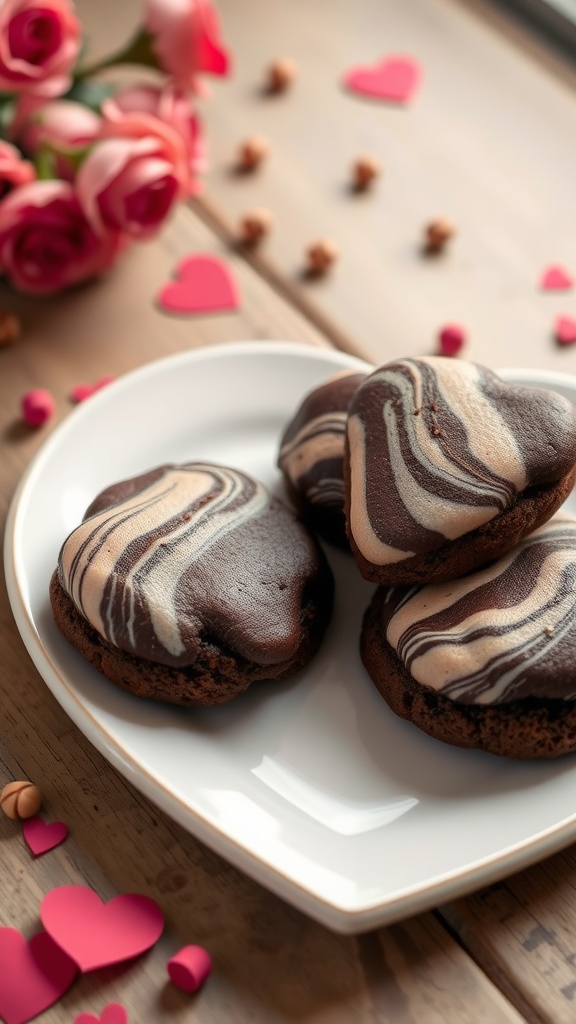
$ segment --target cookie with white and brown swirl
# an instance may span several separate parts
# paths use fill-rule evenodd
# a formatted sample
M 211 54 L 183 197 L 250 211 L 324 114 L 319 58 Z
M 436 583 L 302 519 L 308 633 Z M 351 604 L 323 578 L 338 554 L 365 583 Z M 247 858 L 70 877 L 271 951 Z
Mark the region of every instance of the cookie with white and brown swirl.
M 347 527 L 351 546 L 363 577 L 381 584 L 423 583 L 457 577 L 506 552 L 524 536 L 549 519 L 572 489 L 576 473 L 576 410 L 568 400 L 551 391 L 508 384 L 483 366 L 441 357 L 406 358 L 379 368 L 361 385 L 351 401 L 347 425 L 346 500 Z
M 576 518 L 560 512 L 501 559 L 461 579 L 419 587 L 378 588 L 365 615 L 361 640 L 362 659 L 371 677 L 392 710 L 432 736 L 452 744 L 516 758 L 548 758 L 576 750 Z
M 335 375 L 306 395 L 281 437 L 278 465 L 284 476 L 289 494 L 306 522 L 324 538 L 342 548 L 349 549 L 344 510 L 345 495 L 343 466 L 345 451 L 346 423 L 349 405 L 360 384 L 366 379 L 367 373 L 345 371 Z
M 65 637 L 109 680 L 134 694 L 181 705 L 209 705 L 228 701 L 257 680 L 281 679 L 301 669 L 316 652 L 331 615 L 333 588 L 332 574 L 318 545 L 292 511 L 268 493 L 262 484 L 236 469 L 200 462 L 165 465 L 105 489 L 91 504 L 81 525 L 64 542 L 50 589 L 54 620 Z

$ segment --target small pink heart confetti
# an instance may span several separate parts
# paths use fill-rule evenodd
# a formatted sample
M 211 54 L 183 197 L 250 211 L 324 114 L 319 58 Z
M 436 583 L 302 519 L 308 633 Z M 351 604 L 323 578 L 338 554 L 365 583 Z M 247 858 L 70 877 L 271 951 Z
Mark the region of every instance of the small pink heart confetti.
M 574 284 L 574 280 L 570 274 L 561 265 L 554 265 L 545 269 L 542 273 L 540 280 L 540 288 L 544 290 L 567 290 L 572 288 Z
M 70 400 L 76 403 L 80 403 L 100 390 L 107 385 L 116 379 L 112 376 L 106 376 L 101 378 L 92 384 L 80 384 L 73 387 L 70 393 Z
M 569 316 L 560 316 L 556 318 L 554 331 L 557 342 L 563 345 L 571 344 L 576 342 L 576 319 Z
M 448 324 L 440 330 L 438 337 L 438 354 L 443 356 L 452 357 L 456 356 L 462 349 L 466 341 L 466 331 L 460 325 L 454 324 Z
M 73 959 L 83 972 L 131 959 L 145 952 L 155 944 L 162 933 L 164 924 L 162 911 L 156 902 L 150 898 L 139 894 L 127 894 L 116 896 L 105 905 L 92 889 L 80 885 L 64 885 L 50 891 L 43 899 L 40 909 L 40 918 L 46 930 L 60 947 Z
M 46 932 L 37 933 L 28 942 L 15 928 L 0 928 L 0 1016 L 6 1024 L 25 1024 L 51 1006 L 69 989 L 77 974 L 77 966 Z
M 128 1017 L 127 1012 L 121 1004 L 115 1003 L 106 1005 L 100 1017 L 88 1012 L 83 1012 L 75 1018 L 73 1024 L 128 1024 Z
M 395 55 L 384 58 L 374 66 L 355 66 L 345 73 L 343 80 L 344 85 L 355 93 L 384 101 L 398 103 L 406 103 L 411 99 L 420 83 L 422 75 L 421 65 L 413 58 L 405 55 Z
M 71 391 L 69 397 L 72 402 L 79 403 L 90 397 L 93 393 L 92 385 L 88 384 L 80 384 L 74 386 Z
M 31 851 L 35 856 L 39 856 L 53 849 L 62 843 L 68 837 L 68 828 L 64 822 L 45 823 L 40 816 L 34 816 L 23 822 L 22 829 L 24 838 Z
M 45 389 L 38 389 L 25 393 L 21 400 L 21 408 L 23 417 L 27 424 L 34 427 L 38 427 L 42 426 L 54 415 L 55 409 L 55 404 L 54 399 L 50 392 Z
M 170 978 L 174 985 L 184 991 L 193 993 L 199 990 L 212 971 L 212 961 L 208 952 L 202 947 L 194 945 L 188 945 L 179 950 L 168 962 L 167 969 Z
M 224 312 L 238 309 L 240 302 L 237 287 L 229 267 L 218 258 L 210 255 L 194 255 L 181 261 L 176 272 L 176 280 L 163 286 L 158 297 L 158 302 L 161 308 L 171 313 L 202 314 Z

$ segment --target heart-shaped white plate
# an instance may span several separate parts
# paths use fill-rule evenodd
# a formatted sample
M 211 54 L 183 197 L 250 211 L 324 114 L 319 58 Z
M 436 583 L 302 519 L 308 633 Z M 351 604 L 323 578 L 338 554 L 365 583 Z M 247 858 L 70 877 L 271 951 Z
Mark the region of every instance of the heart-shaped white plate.
M 198 350 L 152 363 L 124 377 L 83 404 L 49 438 L 24 477 L 12 504 L 5 537 L 6 577 L 14 615 L 24 641 L 42 677 L 75 723 L 120 772 L 190 831 L 264 885 L 332 928 L 352 934 L 403 917 L 480 887 L 557 850 L 576 838 L 576 756 L 549 763 L 520 763 L 442 745 L 392 714 L 365 673 L 358 654 L 359 624 L 373 588 L 359 577 L 350 556 L 328 550 L 338 585 L 335 615 L 320 654 L 300 676 L 279 684 L 259 684 L 228 705 L 200 711 L 185 711 L 133 698 L 102 678 L 60 635 L 51 618 L 47 589 L 61 544 L 95 494 L 109 483 L 171 460 L 207 459 L 243 468 L 280 493 L 283 485 L 275 465 L 279 436 L 304 394 L 336 370 L 366 365 L 344 354 L 287 343 L 249 342 Z M 506 380 L 558 389 L 576 403 L 576 377 L 513 370 L 501 372 Z

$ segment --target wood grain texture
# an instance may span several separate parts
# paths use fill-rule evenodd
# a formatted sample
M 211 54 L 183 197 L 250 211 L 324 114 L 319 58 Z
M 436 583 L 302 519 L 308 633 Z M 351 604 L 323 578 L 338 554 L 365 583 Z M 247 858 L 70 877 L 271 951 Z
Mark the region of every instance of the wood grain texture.
M 568 225 L 576 160 L 572 129 L 575 103 L 571 76 L 538 49 L 523 47 L 480 3 L 322 0 L 311 6 L 302 0 L 220 0 L 225 28 L 236 58 L 235 78 L 212 86 L 212 98 L 203 104 L 213 160 L 205 199 L 195 204 L 199 215 L 182 208 L 158 241 L 132 249 L 108 278 L 55 300 L 33 300 L 0 288 L 0 306 L 21 312 L 25 335 L 14 348 L 0 352 L 0 527 L 18 479 L 50 428 L 32 432 L 19 421 L 18 398 L 27 389 L 41 385 L 55 392 L 59 420 L 68 414 L 70 387 L 190 347 L 243 338 L 285 338 L 365 352 L 380 361 L 401 354 L 431 350 L 435 329 L 446 320 L 462 320 L 471 330 L 470 357 L 486 363 L 574 369 L 574 354 L 554 348 L 549 329 L 556 312 L 576 313 L 576 298 L 538 294 L 534 283 L 544 262 L 563 261 L 576 270 L 576 251 Z M 151 805 L 94 750 L 62 711 L 36 672 L 18 637 L 3 584 L 0 588 L 1 699 L 0 778 L 30 777 L 43 787 L 47 820 L 66 819 L 72 832 L 66 843 L 42 859 L 32 860 L 14 823 L 0 817 L 0 924 L 35 932 L 41 896 L 54 886 L 69 882 L 90 884 L 106 899 L 121 891 L 143 891 L 159 900 L 167 916 L 167 931 L 156 948 L 134 964 L 85 976 L 42 1020 L 49 1024 L 68 1024 L 81 1009 L 99 1012 L 109 1000 L 124 1001 L 132 1024 L 139 1021 L 256 1024 L 436 1024 L 517 1023 L 560 1024 L 573 1020 L 576 943 L 573 850 L 450 907 L 355 939 L 334 935 L 286 905 L 223 861 Z M 244 299 L 239 313 L 195 319 L 168 317 L 154 308 L 153 298 L 181 257 L 193 251 L 216 252 L 231 262 Z M 385 108 L 344 95 L 337 84 L 345 67 L 402 49 L 421 58 L 427 78 L 410 110 Z M 129 37 L 142 9 L 141 0 L 76 0 L 94 56 Z M 190 942 L 204 944 L 215 958 L 215 975 L 197 998 L 186 997 L 168 984 L 164 964 L 177 947 Z M 245 260 L 233 247 L 239 215 L 256 204 L 273 209 L 276 228 L 263 250 Z M 333 275 L 313 283 L 301 278 L 303 249 L 314 237 L 335 235 L 343 254 Z M 454 217 L 460 233 L 446 258 L 425 262 L 418 247 L 422 224 L 437 213 Z M 231 170 L 237 144 L 253 132 L 271 138 L 271 159 L 258 176 L 241 178 Z M 260 92 L 265 65 L 287 52 L 301 69 L 294 91 L 273 100 Z M 347 186 L 349 164 L 366 149 L 381 158 L 386 173 L 375 191 L 352 197 Z
M 458 933 L 464 945 L 494 981 L 529 1019 L 540 1024 L 572 1024 L 576 1014 L 576 930 L 574 924 L 576 905 L 576 851 L 571 848 L 528 870 L 519 873 L 510 879 L 441 908 L 441 915 Z
M 418 1024 L 422 1020 L 442 1024 L 447 1020 L 469 1024 L 476 1024 L 486 1018 L 492 1022 L 518 1022 L 524 1019 L 504 998 L 496 999 L 490 1007 L 485 1009 L 485 992 L 483 975 L 463 971 L 462 950 L 443 929 L 433 915 L 422 915 L 408 922 L 383 929 L 379 933 L 361 936 L 358 941 L 367 976 L 372 979 L 373 1002 L 378 1024 Z
M 576 112 L 574 80 L 554 58 L 524 44 L 523 36 L 503 18 L 485 16 L 485 6 L 447 0 L 399 2 L 395 0 L 320 0 L 312 6 L 302 1 L 221 0 L 222 21 L 236 57 L 234 78 L 214 84 L 212 100 L 204 105 L 213 164 L 207 180 L 207 198 L 219 207 L 232 234 L 243 212 L 255 206 L 268 207 L 277 224 L 263 250 L 274 269 L 376 361 L 433 350 L 437 329 L 448 322 L 461 322 L 469 331 L 468 357 L 492 366 L 527 365 L 572 371 L 576 365 L 574 351 L 558 348 L 551 335 L 555 315 L 576 312 L 575 295 L 540 294 L 536 284 L 543 265 L 560 261 L 576 269 L 576 250 L 569 224 L 576 160 L 572 129 Z M 386 53 L 410 53 L 422 63 L 425 81 L 410 107 L 403 108 L 362 100 L 341 89 L 342 73 L 353 64 L 371 64 Z M 341 261 L 326 279 L 306 283 L 300 278 L 305 247 L 316 237 L 332 237 L 341 249 Z M 423 225 L 441 214 L 455 221 L 458 236 L 442 257 L 424 259 L 420 247 Z M 289 93 L 267 98 L 261 89 L 267 64 L 285 53 L 299 65 L 299 76 Z M 378 157 L 384 169 L 380 183 L 365 195 L 353 195 L 348 188 L 350 163 L 364 151 Z M 255 175 L 235 175 L 233 167 L 239 142 L 257 133 L 270 141 L 270 157 Z
M 469 332 L 468 357 L 491 366 L 531 366 L 571 372 L 576 368 L 574 348 L 557 346 L 552 331 L 557 314 L 576 315 L 576 293 L 541 293 L 536 285 L 543 266 L 557 261 L 576 271 L 576 250 L 565 212 L 571 208 L 576 156 L 572 130 L 576 108 L 576 73 L 484 0 L 465 3 L 458 0 L 412 0 L 408 5 L 389 0 L 320 0 L 311 6 L 302 1 L 220 0 L 221 21 L 234 58 L 234 74 L 226 80 L 209 80 L 209 98 L 199 101 L 210 148 L 205 196 L 194 202 L 230 243 L 237 238 L 240 218 L 247 210 L 262 206 L 271 210 L 276 224 L 267 242 L 247 258 L 337 345 L 380 363 L 402 355 L 433 352 L 439 328 L 449 322 L 461 322 Z M 409 52 L 423 64 L 424 81 L 411 106 L 404 108 L 362 100 L 342 90 L 342 74 L 352 64 L 371 64 L 386 53 Z M 76 4 L 90 32 L 90 49 L 96 56 L 110 48 L 110 25 L 113 21 L 118 45 L 130 35 L 140 13 L 139 0 L 128 0 L 120 7 L 112 0 L 100 0 L 97 9 L 87 0 Z M 338 264 L 327 277 L 309 281 L 303 274 L 305 247 L 320 237 L 333 238 L 342 253 Z M 448 216 L 457 224 L 457 237 L 442 257 L 424 258 L 421 245 L 423 226 L 435 216 Z M 366 194 L 354 195 L 349 188 L 351 162 L 365 151 L 379 158 L 384 170 L 381 181 Z M 287 54 L 299 65 L 294 87 L 280 96 L 267 96 L 262 87 L 270 61 Z M 260 134 L 270 142 L 270 156 L 256 174 L 237 174 L 236 157 L 241 141 Z

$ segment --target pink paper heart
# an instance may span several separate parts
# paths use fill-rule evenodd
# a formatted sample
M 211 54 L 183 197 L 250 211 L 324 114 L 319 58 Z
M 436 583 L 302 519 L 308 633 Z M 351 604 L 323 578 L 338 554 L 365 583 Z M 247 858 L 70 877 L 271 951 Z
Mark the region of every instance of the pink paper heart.
M 234 310 L 239 307 L 239 297 L 235 281 L 228 266 L 222 260 L 210 255 L 199 255 L 185 258 L 179 265 L 176 272 L 176 280 L 163 286 L 158 297 L 158 302 L 161 308 L 169 312 L 193 314 L 213 313 Z
M 571 344 L 576 342 L 576 320 L 568 316 L 560 316 L 556 319 L 555 326 L 555 336 L 557 341 L 561 344 Z
M 572 288 L 574 284 L 574 280 L 568 272 L 562 266 L 554 265 L 545 269 L 542 273 L 540 281 L 540 288 L 544 290 L 566 290 Z
M 416 60 L 411 57 L 403 55 L 397 55 L 384 58 L 374 66 L 359 66 L 351 68 L 345 75 L 343 80 L 346 87 L 355 93 L 385 101 L 397 103 L 406 103 L 411 99 L 420 83 L 422 75 L 421 67 Z
M 127 1012 L 121 1004 L 113 1003 L 115 1004 L 108 1004 L 104 1009 L 100 1017 L 88 1012 L 84 1012 L 75 1018 L 73 1024 L 128 1024 L 128 1017 Z
M 155 901 L 143 895 L 135 894 L 120 895 L 104 904 L 93 890 L 81 885 L 64 885 L 50 891 L 43 899 L 40 909 L 40 918 L 46 930 L 60 947 L 73 959 L 83 972 L 131 959 L 152 947 L 160 937 L 164 924 L 162 911 Z
M 34 816 L 23 822 L 22 829 L 24 838 L 31 851 L 35 856 L 39 856 L 55 848 L 68 837 L 68 828 L 64 822 L 45 823 L 40 816 Z
M 68 990 L 77 974 L 77 966 L 46 932 L 36 933 L 28 943 L 17 929 L 5 927 L 0 929 L 0 1016 L 6 1024 L 25 1024 L 51 1006 Z

